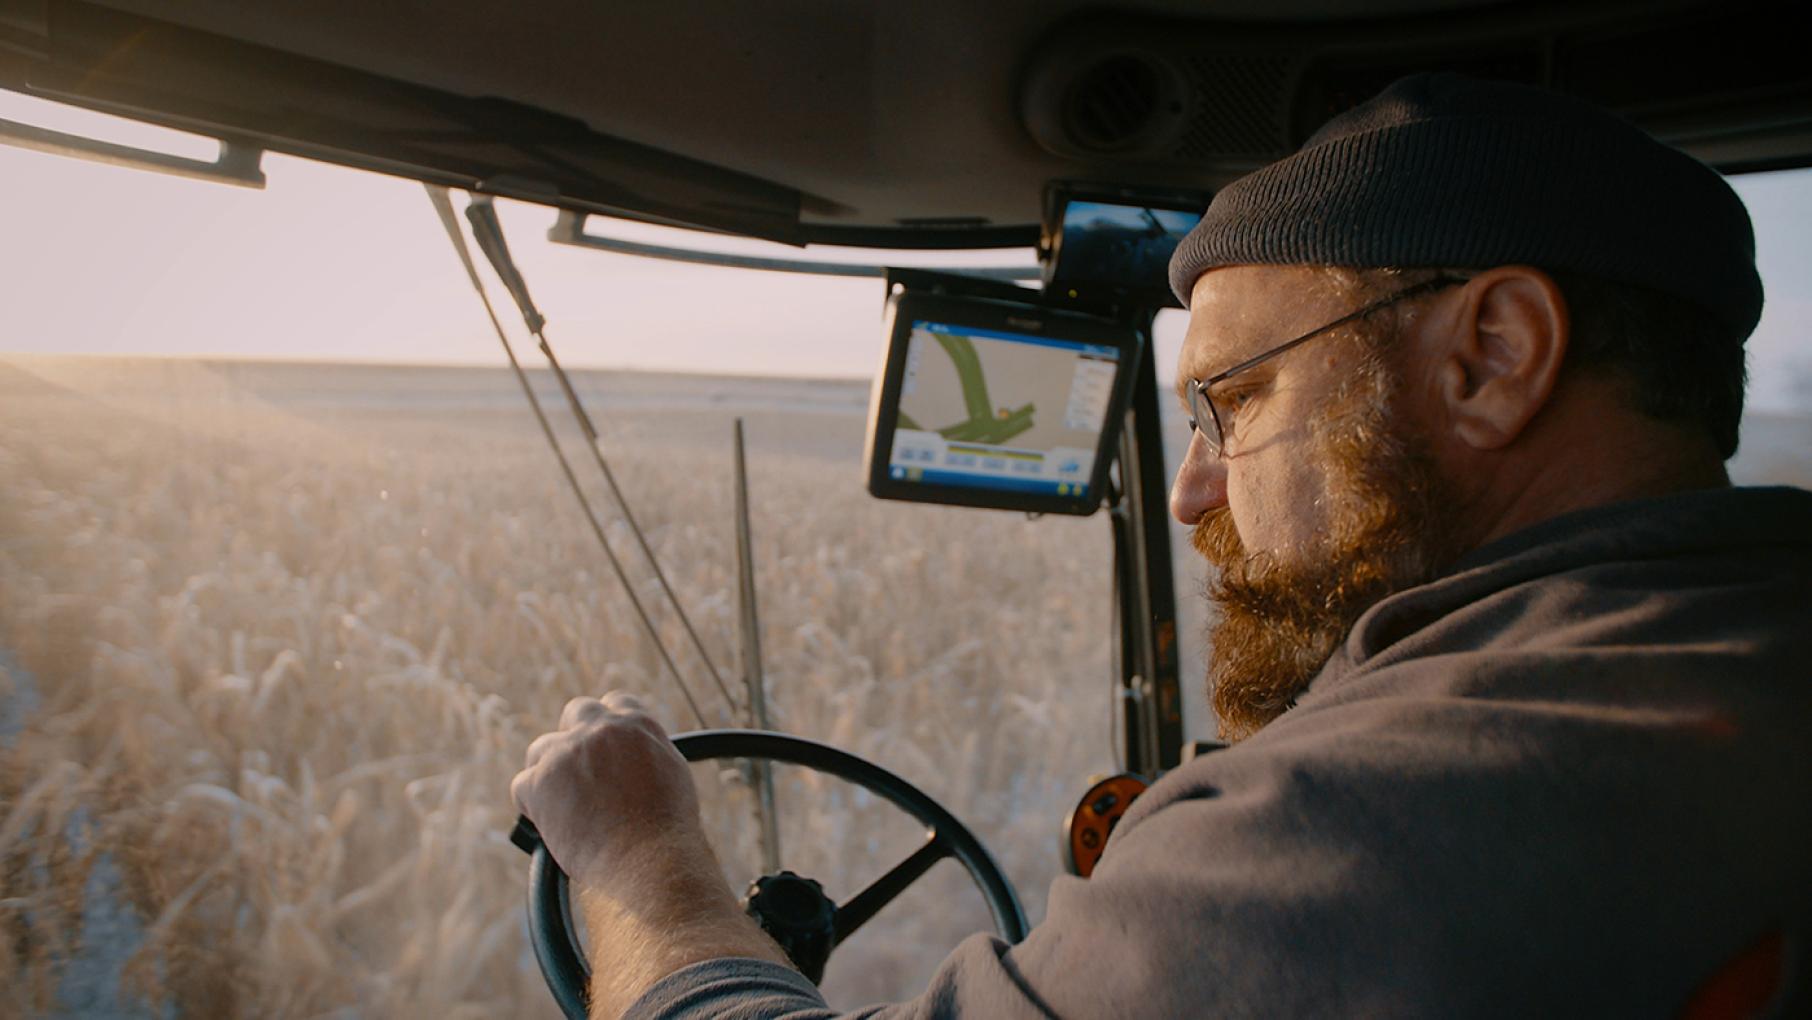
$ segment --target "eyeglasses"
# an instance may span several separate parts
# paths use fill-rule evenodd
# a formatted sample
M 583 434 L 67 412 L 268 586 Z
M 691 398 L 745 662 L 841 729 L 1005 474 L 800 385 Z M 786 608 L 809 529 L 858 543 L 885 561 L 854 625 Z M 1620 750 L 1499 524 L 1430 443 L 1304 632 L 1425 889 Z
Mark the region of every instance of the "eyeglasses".
M 1443 275 L 1405 288 L 1242 362 L 1205 380 L 1189 379 L 1187 393 L 1191 432 L 1200 431 L 1212 456 L 1219 457 L 1223 454 L 1226 423 L 1209 395 L 1209 389 L 1234 376 L 1282 354 L 1310 340 L 1365 317 L 1396 303 L 1440 289 L 1466 282 L 1465 278 Z

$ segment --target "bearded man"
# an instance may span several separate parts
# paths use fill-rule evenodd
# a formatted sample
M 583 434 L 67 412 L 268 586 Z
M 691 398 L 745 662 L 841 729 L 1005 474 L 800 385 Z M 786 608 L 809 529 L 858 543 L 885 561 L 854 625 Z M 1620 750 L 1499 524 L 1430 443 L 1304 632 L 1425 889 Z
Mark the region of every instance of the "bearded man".
M 1743 206 L 1717 174 L 1614 117 L 1545 91 L 1441 75 L 1410 77 L 1324 127 L 1301 151 L 1228 187 L 1176 253 L 1170 280 L 1192 316 L 1177 374 L 1195 432 L 1172 489 L 1172 508 L 1216 570 L 1211 688 L 1230 746 L 1167 774 L 1125 815 L 1093 877 L 1054 884 L 1045 921 L 1018 947 L 979 934 L 958 947 L 921 998 L 864 1016 L 1790 1016 L 1810 1011 L 1805 950 L 1812 910 L 1812 494 L 1793 489 L 1731 489 L 1723 465 L 1736 448 L 1745 340 L 1761 313 L 1751 228 Z M 610 694 L 569 704 L 560 731 L 536 741 L 512 791 L 580 889 L 598 961 L 592 999 L 599 1015 L 824 1017 L 824 1001 L 738 910 L 704 844 L 688 773 L 634 700 Z

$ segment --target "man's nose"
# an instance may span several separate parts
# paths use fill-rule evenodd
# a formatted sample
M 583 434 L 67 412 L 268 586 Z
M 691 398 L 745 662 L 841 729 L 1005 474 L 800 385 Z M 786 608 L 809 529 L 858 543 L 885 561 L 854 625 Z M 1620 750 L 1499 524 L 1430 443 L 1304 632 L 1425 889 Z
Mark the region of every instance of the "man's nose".
M 1196 525 L 1209 511 L 1225 506 L 1227 502 L 1227 468 L 1224 460 L 1210 451 L 1206 441 L 1199 432 L 1193 432 L 1182 462 L 1176 474 L 1170 494 L 1171 512 L 1178 521 L 1186 525 Z

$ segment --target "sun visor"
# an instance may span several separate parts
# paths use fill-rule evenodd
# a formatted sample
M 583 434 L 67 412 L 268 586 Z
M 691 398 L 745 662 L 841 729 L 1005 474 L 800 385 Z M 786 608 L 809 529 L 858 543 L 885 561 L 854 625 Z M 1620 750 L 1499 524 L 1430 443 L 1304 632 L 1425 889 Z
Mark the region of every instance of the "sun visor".
M 583 121 L 496 97 L 461 95 L 89 4 L 54 1 L 46 5 L 42 37 L 11 43 L 0 56 L 0 87 L 283 152 L 463 189 L 652 222 L 722 231 L 792 244 L 804 243 L 799 222 L 804 196 L 796 189 L 592 131 Z

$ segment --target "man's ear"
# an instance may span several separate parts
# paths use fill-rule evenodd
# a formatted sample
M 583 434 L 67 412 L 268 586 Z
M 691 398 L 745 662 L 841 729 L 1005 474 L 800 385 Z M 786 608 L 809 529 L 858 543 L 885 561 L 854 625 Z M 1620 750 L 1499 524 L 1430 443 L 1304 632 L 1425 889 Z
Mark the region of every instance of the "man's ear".
M 1546 272 L 1527 266 L 1503 266 L 1479 273 L 1462 290 L 1462 305 L 1448 323 L 1451 329 L 1437 375 L 1437 394 L 1459 439 L 1477 450 L 1498 449 L 1512 444 L 1547 402 L 1558 379 L 1570 339 L 1570 319 L 1563 292 Z

